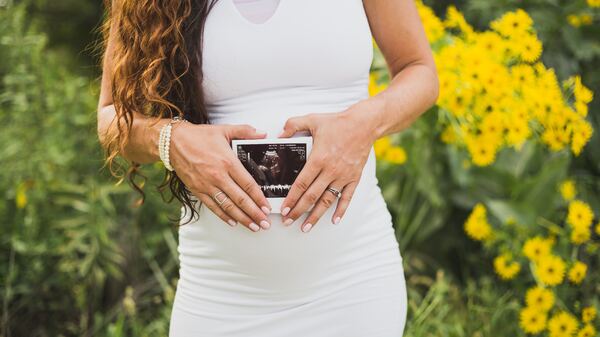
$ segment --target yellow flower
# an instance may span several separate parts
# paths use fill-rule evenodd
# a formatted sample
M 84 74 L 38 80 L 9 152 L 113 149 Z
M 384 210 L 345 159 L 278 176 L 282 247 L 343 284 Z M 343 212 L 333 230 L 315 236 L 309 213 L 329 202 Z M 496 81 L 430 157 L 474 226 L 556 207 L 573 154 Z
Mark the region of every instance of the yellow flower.
M 379 84 L 377 82 L 377 76 L 372 73 L 370 73 L 369 80 L 369 84 L 368 88 L 370 96 L 374 96 L 385 90 L 387 88 L 387 84 L 383 83 Z
M 593 16 L 587 13 L 582 13 L 580 16 L 580 18 L 582 25 L 588 25 L 592 24 L 593 20 Z
M 455 91 L 446 103 L 446 108 L 454 115 L 458 117 L 464 116 L 467 111 L 467 107 L 471 104 L 474 96 L 473 92 L 469 90 L 463 90 L 461 91 Z
M 514 66 L 510 69 L 512 77 L 519 85 L 519 87 L 526 86 L 534 83 L 535 79 L 535 75 L 534 70 L 530 65 L 524 64 L 519 64 Z
M 515 277 L 519 272 L 521 268 L 520 264 L 516 261 L 512 261 L 511 257 L 507 253 L 499 256 L 494 259 L 494 267 L 497 273 L 501 278 L 505 280 L 509 280 Z
M 435 14 L 432 9 L 425 5 L 420 1 L 416 1 L 416 5 L 429 42 L 432 43 L 440 39 L 444 34 L 444 27 L 441 21 Z
M 481 135 L 468 137 L 466 143 L 467 141 L 467 148 L 471 156 L 473 163 L 479 166 L 487 166 L 493 163 L 495 160 L 499 144 L 499 138 L 489 135 L 483 134 Z
M 562 283 L 564 276 L 566 267 L 564 261 L 558 256 L 552 255 L 542 256 L 536 266 L 537 274 L 540 280 L 545 284 L 549 286 L 554 286 Z
M 494 112 L 486 115 L 481 122 L 480 127 L 482 133 L 489 137 L 490 136 L 496 138 L 502 137 L 504 131 L 505 125 L 504 115 L 499 112 Z
M 597 313 L 596 308 L 592 306 L 590 306 L 582 309 L 582 321 L 586 323 L 592 322 L 595 318 Z
M 474 43 L 475 43 L 475 46 L 481 50 L 483 55 L 487 54 L 491 57 L 495 57 L 503 55 L 504 41 L 501 36 L 496 33 L 491 31 L 486 31 L 488 32 L 477 33 Z
M 569 203 L 567 218 L 567 221 L 572 227 L 587 228 L 591 225 L 594 215 L 592 210 L 590 206 L 586 203 L 582 201 L 578 200 L 574 200 Z
M 600 0 L 587 0 L 587 3 L 589 7 L 600 7 Z
M 529 289 L 526 294 L 526 302 L 527 306 L 543 312 L 547 312 L 554 306 L 555 299 L 554 295 L 552 291 L 539 286 L 536 286 Z
M 451 28 L 457 28 L 461 30 L 469 38 L 474 32 L 473 28 L 467 23 L 464 17 L 460 11 L 459 12 L 453 4 L 447 7 L 446 20 L 444 23 L 445 26 Z
M 596 335 L 596 329 L 590 324 L 585 324 L 582 329 L 578 332 L 577 337 L 595 337 Z
M 518 36 L 528 33 L 532 26 L 533 21 L 529 15 L 522 9 L 518 9 L 513 12 L 509 12 L 505 13 L 502 17 L 498 19 L 493 21 L 490 25 L 491 28 L 506 37 L 512 38 Z
M 536 36 L 532 35 L 526 35 L 521 37 L 519 43 L 516 45 L 518 54 L 523 61 L 530 63 L 537 61 L 541 55 L 542 51 L 542 44 L 540 40 Z
M 571 337 L 576 332 L 578 325 L 577 319 L 572 315 L 567 312 L 563 311 L 554 315 L 548 322 L 549 337 Z
M 526 241 L 523 247 L 523 254 L 533 262 L 538 262 L 541 258 L 550 254 L 552 245 L 548 240 L 543 238 L 539 236 L 536 236 Z
M 405 150 L 401 147 L 397 146 L 393 146 L 389 148 L 388 148 L 384 155 L 384 160 L 385 160 L 391 163 L 400 165 L 406 162 L 407 156 Z
M 512 117 L 507 127 L 507 131 L 506 138 L 507 143 L 513 145 L 516 149 L 520 149 L 526 140 L 531 134 L 528 121 L 526 119 L 518 117 Z
M 574 14 L 571 14 L 567 16 L 567 20 L 570 25 L 574 27 L 578 28 L 581 26 L 586 26 L 592 24 L 593 20 L 593 18 L 590 14 L 584 13 L 578 15 Z
M 596 234 L 600 236 L 600 222 L 596 225 L 595 230 Z
M 492 229 L 491 225 L 487 221 L 486 213 L 487 213 L 484 205 L 480 203 L 477 203 L 465 223 L 464 226 L 465 231 L 472 239 L 480 241 L 486 240 L 490 238 L 492 234 Z
M 376 140 L 374 144 L 374 148 L 375 154 L 377 158 L 383 157 L 383 156 L 388 149 L 392 146 L 391 141 L 389 137 L 385 136 Z
M 580 27 L 582 23 L 581 20 L 579 16 L 574 14 L 571 14 L 567 16 L 567 20 L 570 25 L 577 28 L 578 27 Z
M 547 144 L 551 150 L 555 151 L 559 151 L 563 149 L 568 143 L 569 139 L 568 134 L 563 130 L 556 128 L 546 128 L 542 134 L 541 138 L 543 142 Z
M 580 75 L 576 75 L 572 77 L 572 79 L 574 83 L 574 91 L 575 99 L 582 102 L 586 104 L 591 102 L 593 98 L 593 92 L 582 83 Z
M 572 151 L 576 156 L 579 155 L 584 146 L 587 144 L 591 137 L 593 132 L 593 129 L 589 122 L 585 120 L 579 120 L 571 124 L 572 129 L 571 146 Z
M 568 201 L 573 200 L 576 194 L 576 190 L 574 181 L 570 179 L 566 179 L 568 180 L 563 181 L 560 186 L 560 192 L 563 198 L 564 199 Z
M 16 189 L 16 194 L 15 199 L 16 207 L 20 209 L 24 208 L 27 205 L 28 201 L 27 194 L 28 184 L 24 182 L 23 182 L 19 184 L 18 185 Z
M 580 116 L 585 117 L 587 116 L 589 109 L 587 104 L 580 101 L 575 101 L 574 104 L 575 110 Z
M 587 265 L 579 261 L 577 261 L 571 268 L 569 271 L 568 276 L 570 281 L 576 284 L 580 284 L 582 282 L 586 275 L 587 271 Z
M 540 333 L 546 327 L 547 315 L 545 312 L 540 311 L 535 308 L 529 307 L 525 307 L 520 312 L 520 325 L 523 330 L 527 333 L 534 334 Z
M 441 140 L 445 143 L 451 144 L 456 142 L 457 135 L 456 134 L 452 125 L 447 125 L 444 129 L 441 135 Z
M 572 243 L 580 245 L 590 240 L 591 236 L 591 232 L 590 228 L 586 227 L 574 227 L 571 232 L 571 236 L 570 238 Z

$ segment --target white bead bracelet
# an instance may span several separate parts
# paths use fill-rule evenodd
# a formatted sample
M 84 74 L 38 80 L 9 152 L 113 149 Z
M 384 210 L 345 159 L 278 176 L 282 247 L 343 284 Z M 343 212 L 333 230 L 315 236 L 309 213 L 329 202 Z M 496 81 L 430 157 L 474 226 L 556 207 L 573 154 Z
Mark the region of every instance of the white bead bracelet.
M 174 168 L 171 166 L 169 152 L 172 126 L 174 123 L 181 122 L 186 122 L 188 120 L 182 119 L 178 116 L 174 116 L 170 122 L 166 124 L 161 128 L 159 136 L 158 149 L 160 158 L 164 165 L 166 169 L 170 171 L 174 171 Z

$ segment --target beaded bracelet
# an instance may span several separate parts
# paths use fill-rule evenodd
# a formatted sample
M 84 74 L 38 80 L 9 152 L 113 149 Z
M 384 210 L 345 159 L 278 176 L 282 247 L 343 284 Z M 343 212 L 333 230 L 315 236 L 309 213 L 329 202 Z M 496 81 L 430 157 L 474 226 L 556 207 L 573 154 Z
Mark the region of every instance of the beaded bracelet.
M 174 116 L 171 121 L 163 126 L 160 131 L 159 138 L 158 146 L 159 154 L 160 158 L 164 165 L 166 169 L 170 171 L 174 171 L 174 168 L 171 166 L 169 154 L 170 144 L 172 125 L 179 122 L 187 122 L 187 120 L 183 119 L 178 116 Z

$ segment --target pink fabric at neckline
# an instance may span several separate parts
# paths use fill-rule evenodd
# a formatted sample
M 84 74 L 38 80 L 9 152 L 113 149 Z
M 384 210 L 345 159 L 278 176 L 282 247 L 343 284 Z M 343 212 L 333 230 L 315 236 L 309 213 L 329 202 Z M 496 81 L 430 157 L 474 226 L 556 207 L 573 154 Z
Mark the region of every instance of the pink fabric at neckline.
M 252 23 L 260 24 L 265 22 L 271 18 L 273 14 L 274 15 L 277 8 L 280 0 L 233 0 L 235 6 L 242 16 Z

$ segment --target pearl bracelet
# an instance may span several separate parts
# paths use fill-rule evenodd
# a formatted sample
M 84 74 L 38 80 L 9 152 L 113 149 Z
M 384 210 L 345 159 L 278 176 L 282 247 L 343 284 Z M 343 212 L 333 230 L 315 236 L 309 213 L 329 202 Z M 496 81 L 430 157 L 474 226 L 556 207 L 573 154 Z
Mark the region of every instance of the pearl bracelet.
M 166 169 L 170 171 L 174 171 L 174 168 L 171 166 L 169 154 L 170 144 L 172 125 L 178 122 L 186 122 L 188 120 L 182 119 L 178 116 L 174 116 L 171 121 L 163 126 L 160 131 L 158 144 L 158 148 L 159 156 L 164 165 Z

